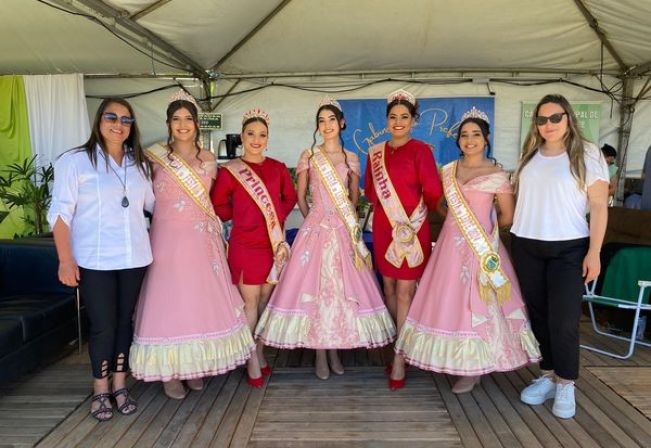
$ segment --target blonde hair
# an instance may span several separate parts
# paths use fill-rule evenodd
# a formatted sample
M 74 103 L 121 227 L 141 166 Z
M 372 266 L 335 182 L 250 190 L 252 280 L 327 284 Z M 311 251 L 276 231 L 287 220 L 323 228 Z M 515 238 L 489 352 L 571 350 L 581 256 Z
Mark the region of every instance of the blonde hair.
M 568 100 L 563 96 L 559 94 L 551 94 L 543 97 L 537 105 L 532 116 L 530 127 L 528 134 L 523 145 L 520 162 L 513 176 L 514 189 L 517 195 L 520 174 L 524 168 L 534 156 L 541 146 L 545 141 L 541 136 L 536 125 L 535 120 L 542 105 L 550 103 L 556 104 L 562 107 L 567 116 L 568 124 L 567 132 L 563 140 L 564 146 L 570 161 L 570 171 L 577 183 L 580 189 L 585 189 L 586 170 L 584 157 L 585 151 L 585 140 L 580 129 L 577 124 L 573 110 Z

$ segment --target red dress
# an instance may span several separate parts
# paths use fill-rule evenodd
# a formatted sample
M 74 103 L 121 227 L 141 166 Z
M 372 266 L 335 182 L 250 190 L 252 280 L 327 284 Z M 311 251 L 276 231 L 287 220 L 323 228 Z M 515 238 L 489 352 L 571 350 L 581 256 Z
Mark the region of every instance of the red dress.
M 228 259 L 233 284 L 239 284 L 241 279 L 246 285 L 259 285 L 265 283 L 273 262 L 273 254 L 264 216 L 252 198 L 228 170 L 223 168 L 218 171 L 217 178 L 211 194 L 211 198 L 216 214 L 224 221 L 232 220 L 233 225 L 229 240 Z M 267 157 L 259 164 L 244 161 L 263 181 L 271 197 L 282 224 L 297 202 L 297 195 L 287 167 L 281 162 Z
M 442 195 L 442 187 L 433 155 L 429 146 L 422 141 L 411 139 L 407 143 L 395 149 L 386 142 L 384 148 L 385 165 L 394 188 L 407 214 L 411 215 L 422 197 L 429 211 L 434 210 L 439 199 Z M 385 254 L 392 240 L 392 227 L 377 196 L 373 183 L 370 159 L 367 159 L 365 178 L 365 194 L 373 206 L 374 211 L 373 222 L 373 235 L 374 255 L 377 268 L 383 276 L 404 280 L 416 280 L 421 277 L 431 253 L 431 234 L 428 219 L 424 222 L 417 234 L 424 256 L 424 261 L 419 266 L 410 268 L 405 259 L 400 268 L 396 268 L 385 259 Z

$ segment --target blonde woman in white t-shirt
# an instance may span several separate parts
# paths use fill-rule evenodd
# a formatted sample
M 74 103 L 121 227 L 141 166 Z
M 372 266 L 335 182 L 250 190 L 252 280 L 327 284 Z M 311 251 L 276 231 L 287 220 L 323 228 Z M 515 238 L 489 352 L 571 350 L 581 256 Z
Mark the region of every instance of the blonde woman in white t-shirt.
M 540 364 L 541 376 L 521 392 L 521 401 L 536 406 L 554 397 L 553 414 L 560 418 L 572 418 L 575 414 L 574 383 L 578 376 L 579 362 L 579 322 L 584 284 L 594 280 L 600 273 L 600 252 L 607 224 L 607 209 L 609 178 L 606 162 L 597 146 L 583 139 L 569 102 L 562 95 L 546 95 L 536 106 L 528 136 L 525 142 L 521 161 L 514 175 L 517 200 L 513 226 L 512 256 L 530 318 L 534 334 L 539 342 L 542 356 Z M 589 211 L 590 222 L 586 217 Z

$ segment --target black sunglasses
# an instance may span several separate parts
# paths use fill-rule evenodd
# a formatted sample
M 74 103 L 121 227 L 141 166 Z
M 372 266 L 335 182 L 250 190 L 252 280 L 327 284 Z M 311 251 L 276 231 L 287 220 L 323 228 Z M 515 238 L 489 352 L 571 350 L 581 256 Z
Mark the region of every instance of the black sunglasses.
M 112 112 L 105 112 L 102 116 L 107 122 L 115 123 L 119 120 L 123 126 L 129 127 L 136 121 L 135 118 L 127 116 L 122 116 L 118 117 L 118 115 Z
M 547 117 L 548 116 L 542 116 L 540 115 L 535 117 L 534 121 L 535 121 L 536 125 L 541 126 L 546 124 L 548 120 L 552 123 L 557 124 L 562 120 L 562 117 L 568 113 L 564 112 L 563 113 L 559 113 L 553 114 Z

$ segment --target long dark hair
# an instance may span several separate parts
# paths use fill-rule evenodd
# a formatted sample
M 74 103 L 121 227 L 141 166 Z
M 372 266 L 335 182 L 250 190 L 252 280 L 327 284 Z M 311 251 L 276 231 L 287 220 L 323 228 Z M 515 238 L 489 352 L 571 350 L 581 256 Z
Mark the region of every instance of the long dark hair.
M 168 132 L 167 146 L 168 150 L 168 158 L 172 151 L 172 145 L 173 139 L 171 127 L 171 123 L 174 113 L 181 109 L 185 109 L 189 111 L 195 126 L 195 132 L 194 145 L 196 149 L 195 158 L 201 162 L 199 155 L 201 151 L 201 147 L 199 143 L 200 139 L 200 135 L 198 113 L 196 106 L 192 102 L 185 100 L 175 100 L 168 104 L 166 115 L 166 121 Z
M 96 113 L 92 127 L 90 136 L 87 142 L 73 149 L 73 150 L 86 152 L 94 168 L 97 169 L 97 157 L 95 149 L 97 145 L 100 147 L 105 157 L 106 169 L 108 172 L 108 155 L 106 149 L 106 144 L 100 132 L 100 125 L 102 117 L 109 105 L 114 104 L 118 104 L 124 106 L 128 110 L 131 117 L 135 119 L 135 115 L 132 107 L 129 102 L 121 98 L 106 98 L 101 103 Z M 136 120 L 130 125 L 129 134 L 125 142 L 126 147 L 125 156 L 132 161 L 146 178 L 150 178 L 151 172 L 149 164 L 144 154 L 140 141 L 140 134 Z
M 324 110 L 328 110 L 334 114 L 340 128 L 339 135 L 339 139 L 341 144 L 342 152 L 344 156 L 344 161 L 350 172 L 350 167 L 348 164 L 346 152 L 344 148 L 344 143 L 343 138 L 341 133 L 345 130 L 346 126 L 344 119 L 344 115 L 342 110 L 333 105 L 329 104 L 324 104 L 318 108 L 315 120 L 316 124 L 316 128 L 313 134 L 313 141 L 312 145 L 310 149 L 311 153 L 310 157 L 308 159 L 308 164 L 310 163 L 310 159 L 314 156 L 314 149 L 317 143 L 316 138 L 317 138 L 319 123 L 319 114 Z

